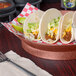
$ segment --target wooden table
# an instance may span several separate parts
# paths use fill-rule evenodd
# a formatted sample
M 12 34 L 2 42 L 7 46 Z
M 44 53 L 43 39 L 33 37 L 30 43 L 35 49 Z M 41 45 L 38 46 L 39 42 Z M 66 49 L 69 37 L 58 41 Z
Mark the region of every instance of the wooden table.
M 5 27 L 1 27 L 0 30 L 0 51 L 2 51 L 4 53 L 9 52 L 7 51 L 12 50 L 21 56 L 31 59 L 35 64 L 36 62 L 36 66 L 37 65 L 43 69 L 44 69 L 54 76 L 76 76 L 76 60 L 62 61 L 49 60 L 38 58 L 34 56 L 31 55 L 23 50 L 23 48 L 22 48 L 20 39 L 19 39 L 14 35 L 8 31 Z
M 19 39 L 14 35 L 8 31 L 5 27 L 1 27 L 0 30 L 0 51 L 2 51 L 4 53 L 8 52 L 9 50 L 13 50 L 14 51 L 18 54 L 24 57 L 26 57 L 30 59 L 35 62 L 38 66 L 44 69 L 50 73 L 55 76 L 76 76 L 76 60 L 64 61 L 59 61 L 51 60 L 47 60 L 39 58 L 36 57 L 29 54 L 30 53 L 25 52 L 21 46 L 21 43 Z

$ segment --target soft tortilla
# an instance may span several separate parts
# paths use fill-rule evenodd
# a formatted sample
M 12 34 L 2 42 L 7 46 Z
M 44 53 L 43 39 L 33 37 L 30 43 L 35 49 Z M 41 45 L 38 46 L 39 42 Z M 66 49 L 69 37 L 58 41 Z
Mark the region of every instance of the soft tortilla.
M 71 41 L 67 41 L 62 38 L 63 30 L 66 28 L 63 28 L 67 25 L 66 24 L 70 22 L 70 19 L 74 20 L 73 19 L 73 14 L 75 13 L 72 12 L 68 12 L 70 13 L 66 13 L 63 18 L 61 25 L 61 28 L 60 39 L 62 43 L 67 44 L 73 41 L 74 39 L 74 32 L 73 27 L 71 31 L 72 36 L 70 40 Z
M 58 29 L 58 31 L 57 35 L 56 40 L 52 40 L 52 38 L 49 43 L 45 38 L 45 33 L 47 32 L 48 28 L 48 23 L 52 20 L 56 18 L 63 16 L 62 15 L 60 11 L 54 8 L 51 9 L 47 10 L 42 17 L 41 21 L 40 22 L 40 33 L 41 37 L 44 42 L 52 44 L 53 43 L 54 43 L 59 40 L 59 34 L 60 30 L 59 32 L 61 20 L 60 18 Z
M 75 10 L 73 17 L 73 25 L 76 29 L 76 12 Z
M 28 16 L 27 19 L 25 21 L 23 26 L 24 36 L 25 36 L 25 38 L 31 39 L 30 40 L 34 40 L 34 39 L 30 38 L 27 36 L 26 33 L 25 33 L 28 28 L 28 23 L 36 23 L 36 22 L 40 22 L 40 20 L 44 12 L 40 10 L 37 11 Z M 37 40 L 35 39 L 35 40 Z M 40 27 L 40 26 L 39 26 Z
M 72 25 L 74 32 L 75 40 L 76 42 L 76 12 L 75 10 L 73 17 L 73 25 Z

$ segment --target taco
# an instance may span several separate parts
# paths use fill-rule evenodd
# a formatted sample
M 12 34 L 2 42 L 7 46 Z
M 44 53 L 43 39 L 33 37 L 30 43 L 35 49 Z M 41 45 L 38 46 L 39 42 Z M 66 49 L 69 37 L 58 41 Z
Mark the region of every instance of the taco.
M 40 10 L 37 11 L 28 16 L 24 23 L 23 29 L 25 38 L 27 38 L 31 40 L 40 40 L 41 38 L 39 32 L 39 26 L 40 28 L 39 23 L 41 18 L 44 12 Z
M 60 11 L 54 8 L 47 10 L 44 14 L 40 22 L 40 26 L 41 24 L 40 29 L 40 34 L 43 41 L 51 44 L 54 43 L 59 40 L 59 32 L 61 19 L 62 15 Z
M 73 21 L 73 14 L 75 13 L 72 12 L 68 12 L 70 13 L 66 13 L 64 16 L 61 24 L 61 28 L 60 39 L 62 43 L 67 44 L 73 41 L 74 39 L 74 31 L 72 27 Z

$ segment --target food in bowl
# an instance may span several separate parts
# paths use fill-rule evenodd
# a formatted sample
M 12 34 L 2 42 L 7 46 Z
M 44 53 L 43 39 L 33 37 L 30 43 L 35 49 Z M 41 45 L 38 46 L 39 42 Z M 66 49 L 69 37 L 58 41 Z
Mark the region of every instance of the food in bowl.
M 7 2 L 4 2 L 0 1 L 0 9 L 2 9 L 7 8 L 11 6 L 11 4 Z

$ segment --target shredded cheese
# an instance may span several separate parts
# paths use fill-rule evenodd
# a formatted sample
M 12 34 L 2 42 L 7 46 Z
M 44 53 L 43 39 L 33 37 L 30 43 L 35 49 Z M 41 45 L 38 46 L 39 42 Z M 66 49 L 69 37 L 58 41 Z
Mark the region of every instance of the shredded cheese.
M 56 35 L 58 30 L 56 28 L 53 32 L 54 32 Z
M 34 31 L 33 34 L 36 35 L 38 34 L 38 31 Z

